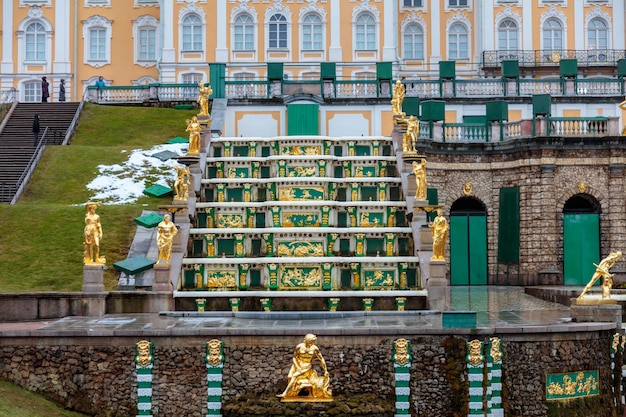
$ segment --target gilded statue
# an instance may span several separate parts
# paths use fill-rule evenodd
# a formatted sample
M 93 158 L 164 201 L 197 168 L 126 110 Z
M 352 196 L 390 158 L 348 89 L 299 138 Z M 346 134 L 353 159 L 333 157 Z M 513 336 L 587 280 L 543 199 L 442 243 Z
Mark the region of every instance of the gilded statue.
M 419 120 L 416 116 L 412 115 L 404 119 L 406 122 L 406 131 L 403 135 L 403 152 L 408 152 L 413 149 L 418 137 L 419 133 Z
M 100 256 L 100 243 L 103 234 L 100 217 L 96 212 L 97 207 L 103 203 L 100 202 L 87 202 L 85 208 L 86 212 L 85 216 L 84 239 L 84 264 L 96 264 L 101 265 L 106 263 L 106 260 L 104 256 Z
M 601 288 L 603 301 L 611 298 L 611 291 L 613 283 L 613 275 L 609 271 L 622 256 L 621 250 L 616 252 L 612 252 L 597 265 L 595 263 L 596 270 L 588 284 L 585 287 L 582 292 L 577 298 L 577 300 L 582 300 L 584 295 L 588 292 L 598 279 L 602 278 Z
M 165 214 L 164 219 L 157 225 L 157 241 L 158 253 L 157 264 L 162 263 L 168 266 L 171 257 L 173 241 L 174 237 L 178 232 L 176 225 L 171 220 L 170 214 Z
M 292 401 L 306 401 L 313 402 L 332 401 L 332 392 L 329 386 L 329 375 L 325 361 L 318 347 L 314 344 L 318 338 L 313 334 L 308 334 L 304 337 L 304 341 L 296 346 L 293 357 L 293 363 L 288 374 L 288 384 L 283 393 L 278 395 L 283 402 Z M 312 366 L 312 361 L 315 357 L 318 360 L 324 375 L 320 376 Z M 302 390 L 306 390 L 308 394 L 304 396 L 299 395 Z
M 626 100 L 617 105 L 620 106 L 618 107 L 622 110 L 622 114 L 626 109 Z M 626 136 L 626 125 L 624 125 L 622 129 L 621 134 L 622 136 Z
M 188 154 L 199 154 L 200 150 L 200 133 L 202 128 L 198 120 L 197 116 L 193 116 L 192 118 L 187 120 L 187 126 L 186 130 L 189 134 L 189 147 Z
M 213 92 L 210 85 L 205 85 L 202 81 L 198 83 L 199 90 L 199 94 L 197 100 L 196 100 L 199 105 L 200 109 L 200 113 L 197 115 L 204 116 L 208 116 L 209 114 L 208 108 L 209 98 Z
M 420 162 L 413 162 L 413 172 L 415 176 L 416 191 L 415 198 L 417 200 L 427 200 L 427 193 L 426 170 L 426 161 L 423 157 Z
M 433 236 L 433 254 L 430 260 L 439 261 L 445 261 L 445 248 L 449 232 L 449 227 L 447 219 L 443 215 L 442 209 L 437 209 L 437 215 L 433 221 L 428 227 L 431 228 Z
M 189 194 L 189 185 L 191 176 L 189 166 L 175 166 L 177 173 L 177 177 L 174 183 L 174 193 L 175 191 L 174 200 L 177 201 L 187 201 Z
M 394 86 L 393 91 L 393 96 L 391 101 L 392 107 L 392 111 L 394 115 L 403 115 L 402 108 L 403 101 L 405 96 L 405 87 L 401 80 L 397 80 Z

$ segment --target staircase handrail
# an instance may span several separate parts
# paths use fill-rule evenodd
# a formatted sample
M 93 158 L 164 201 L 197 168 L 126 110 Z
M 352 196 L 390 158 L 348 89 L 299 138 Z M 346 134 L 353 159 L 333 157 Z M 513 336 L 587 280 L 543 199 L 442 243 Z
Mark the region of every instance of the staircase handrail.
M 40 140 L 26 168 L 16 183 L 16 191 L 10 204 L 16 204 L 24 190 L 37 166 L 37 165 L 43 154 L 46 144 L 46 135 L 48 131 L 49 127 L 46 127 Z
M 85 97 L 84 95 L 75 113 L 70 125 L 66 131 L 65 136 L 63 140 L 62 145 L 66 145 L 68 144 L 76 129 L 80 116 L 82 113 L 85 103 Z
M 0 132 L 1 134 L 4 128 L 11 116 L 18 104 L 16 100 L 15 103 L 14 101 L 8 110 L 7 110 L 6 114 L 2 115 L 2 120 L 0 123 Z

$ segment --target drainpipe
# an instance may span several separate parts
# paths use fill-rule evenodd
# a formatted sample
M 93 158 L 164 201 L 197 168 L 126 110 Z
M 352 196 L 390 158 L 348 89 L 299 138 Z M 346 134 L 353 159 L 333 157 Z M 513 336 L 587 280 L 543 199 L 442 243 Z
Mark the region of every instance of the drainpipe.
M 78 38 L 78 0 L 74 0 L 74 44 L 73 69 L 74 74 L 73 79 L 73 86 L 72 91 L 73 101 L 76 101 L 77 97 L 78 84 L 77 69 L 77 54 L 78 46 L 77 42 Z

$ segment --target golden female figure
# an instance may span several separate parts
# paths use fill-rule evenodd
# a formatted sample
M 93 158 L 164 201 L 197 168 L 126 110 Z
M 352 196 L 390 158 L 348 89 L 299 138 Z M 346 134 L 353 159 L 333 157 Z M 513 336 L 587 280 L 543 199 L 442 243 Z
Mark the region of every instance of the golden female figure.
M 442 213 L 442 209 L 437 209 L 437 215 L 430 226 L 433 236 L 433 253 L 431 260 L 441 261 L 445 260 L 445 248 L 449 232 L 449 227 L 448 222 Z
M 157 239 L 158 255 L 157 264 L 162 263 L 168 266 L 171 257 L 173 241 L 174 237 L 178 232 L 176 225 L 172 222 L 169 214 L 165 214 L 163 221 L 160 222 L 157 227 Z
M 186 130 L 189 134 L 189 147 L 188 154 L 199 154 L 200 150 L 200 133 L 202 128 L 198 120 L 197 116 L 193 116 L 191 120 L 187 120 L 187 126 Z

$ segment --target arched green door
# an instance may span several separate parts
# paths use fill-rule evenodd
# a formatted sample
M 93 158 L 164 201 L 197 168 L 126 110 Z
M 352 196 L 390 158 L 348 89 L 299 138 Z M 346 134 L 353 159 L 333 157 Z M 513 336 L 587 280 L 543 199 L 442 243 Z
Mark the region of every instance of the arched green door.
M 595 271 L 594 263 L 598 264 L 600 260 L 599 223 L 599 214 L 564 214 L 563 226 L 564 268 L 564 285 L 580 286 L 587 284 Z
M 487 285 L 487 228 L 486 215 L 483 213 L 451 213 L 450 218 L 450 253 L 451 285 Z

